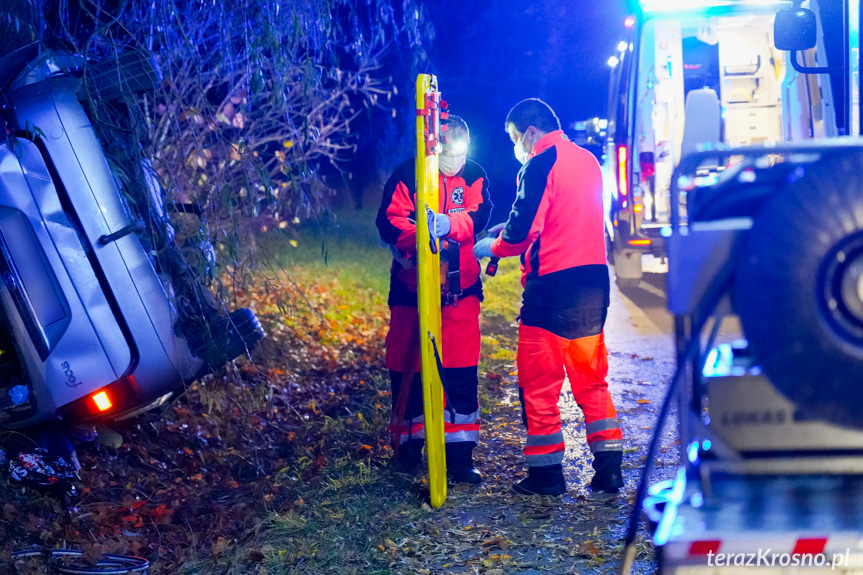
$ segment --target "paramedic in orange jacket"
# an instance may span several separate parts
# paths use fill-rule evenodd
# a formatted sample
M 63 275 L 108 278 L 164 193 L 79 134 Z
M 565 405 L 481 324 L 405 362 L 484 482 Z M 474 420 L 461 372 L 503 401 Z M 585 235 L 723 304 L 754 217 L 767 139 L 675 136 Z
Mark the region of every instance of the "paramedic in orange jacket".
M 500 236 L 477 241 L 474 252 L 479 257 L 521 256 L 523 299 L 520 318 L 517 364 L 520 395 L 527 432 L 524 450 L 529 476 L 513 486 L 517 493 L 559 495 L 567 490 L 561 466 L 565 448 L 558 403 L 564 378 L 568 375 L 574 397 L 584 414 L 588 444 L 594 457 L 592 489 L 616 493 L 621 486 L 622 433 L 606 380 L 608 365 L 603 333 L 610 291 L 604 239 L 601 171 L 594 155 L 568 140 L 554 111 L 540 99 L 527 99 L 511 108 L 504 125 L 514 145 L 514 153 L 523 165 L 518 175 L 518 193 Z
M 441 261 L 448 261 L 449 272 L 459 271 L 442 284 L 442 378 L 445 394 L 444 426 L 447 470 L 456 482 L 481 483 L 481 477 L 474 467 L 472 452 L 478 441 L 480 424 L 477 368 L 480 349 L 479 312 L 483 296 L 479 264 L 472 251 L 476 235 L 486 227 L 492 207 L 489 196 L 487 175 L 480 166 L 467 158 L 469 132 L 464 120 L 450 115 L 439 160 L 439 212 L 436 217 L 434 234 L 441 239 Z M 411 159 L 398 166 L 386 184 L 376 222 L 381 238 L 393 252 L 388 303 L 392 312 L 386 342 L 386 364 L 391 376 L 393 409 L 395 415 L 405 372 L 413 374 L 403 418 L 394 416 L 391 431 L 399 435 L 397 466 L 406 471 L 414 471 L 420 462 L 424 435 L 422 390 L 419 369 L 416 250 L 415 221 L 425 221 L 425 216 L 416 214 L 415 161 Z

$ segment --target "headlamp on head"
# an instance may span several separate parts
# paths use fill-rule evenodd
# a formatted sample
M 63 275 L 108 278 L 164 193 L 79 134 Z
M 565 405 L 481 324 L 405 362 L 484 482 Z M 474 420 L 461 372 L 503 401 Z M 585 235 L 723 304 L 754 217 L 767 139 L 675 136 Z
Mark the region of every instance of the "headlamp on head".
M 452 176 L 458 174 L 463 168 L 466 161 L 469 139 L 450 136 L 444 144 L 439 159 L 439 169 L 441 173 L 447 176 Z
M 457 116 L 450 115 L 447 124 L 447 129 L 444 135 L 442 148 L 439 158 L 439 169 L 442 174 L 446 176 L 453 176 L 459 174 L 464 168 L 466 161 L 470 138 L 467 126 L 461 118 Z
M 468 149 L 468 142 L 466 139 L 458 138 L 448 138 L 443 147 L 442 153 L 448 155 L 454 156 L 465 155 Z

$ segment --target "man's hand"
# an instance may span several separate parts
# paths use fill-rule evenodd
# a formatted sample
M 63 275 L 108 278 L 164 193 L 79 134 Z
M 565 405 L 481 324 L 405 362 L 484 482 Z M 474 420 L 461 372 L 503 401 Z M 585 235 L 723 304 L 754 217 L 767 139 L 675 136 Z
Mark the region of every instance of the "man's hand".
M 435 237 L 439 238 L 444 237 L 450 232 L 451 228 L 451 223 L 449 218 L 446 214 L 442 214 L 438 213 L 440 214 L 436 214 L 435 221 Z
M 494 240 L 495 239 L 487 237 L 480 240 L 475 243 L 473 250 L 474 255 L 478 259 L 485 257 L 495 257 L 491 249 L 491 245 Z

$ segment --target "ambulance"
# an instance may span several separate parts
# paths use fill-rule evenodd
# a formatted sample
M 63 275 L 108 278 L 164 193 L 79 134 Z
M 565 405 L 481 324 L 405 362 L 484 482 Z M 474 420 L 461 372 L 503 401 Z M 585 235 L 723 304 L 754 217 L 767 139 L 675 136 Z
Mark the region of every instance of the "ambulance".
M 610 211 L 618 281 L 640 277 L 639 254 L 650 250 L 668 256 L 667 303 L 673 317 L 677 366 L 655 425 L 624 546 L 623 573 L 633 564 L 640 519 L 645 516 L 662 575 L 763 573 L 768 574 L 863 573 L 863 141 L 860 137 L 860 0 L 774 0 L 676 1 L 642 0 L 627 23 L 632 37 L 620 51 L 614 97 L 617 113 L 609 123 L 609 163 L 616 173 Z M 680 465 L 672 479 L 654 481 L 651 472 L 671 413 L 676 411 Z
M 775 48 L 773 24 L 777 9 L 792 6 L 790 1 L 762 0 L 645 0 L 631 3 L 617 52 L 610 60 L 611 75 L 604 176 L 604 194 L 609 257 L 620 287 L 636 287 L 641 279 L 643 254 L 665 257 L 671 212 L 671 176 L 685 154 L 717 144 L 733 146 L 763 146 L 859 133 L 859 121 L 853 116 L 851 92 L 856 99 L 859 87 L 848 84 L 857 67 L 844 75 L 837 70 L 851 56 L 847 38 L 838 28 L 842 27 L 843 1 L 823 2 L 818 8 L 819 22 L 838 29 L 817 35 L 815 48 L 799 55 L 800 66 L 824 66 L 829 61 L 837 73 L 814 75 L 800 72 L 792 66 L 788 54 Z M 726 166 L 707 159 L 700 168 L 700 177 L 717 177 Z M 686 205 L 686 197 L 677 199 Z

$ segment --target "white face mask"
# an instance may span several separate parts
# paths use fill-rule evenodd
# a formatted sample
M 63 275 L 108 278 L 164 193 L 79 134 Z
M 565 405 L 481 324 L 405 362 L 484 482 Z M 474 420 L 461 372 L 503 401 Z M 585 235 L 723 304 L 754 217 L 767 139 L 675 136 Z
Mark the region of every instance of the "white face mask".
M 458 155 L 449 155 L 441 154 L 439 157 L 439 171 L 446 176 L 453 176 L 459 173 L 466 163 L 466 154 Z
M 523 146 L 526 135 L 527 134 L 523 134 L 521 138 L 515 143 L 514 148 L 514 154 L 519 163 L 523 165 L 528 161 L 530 155 L 528 151 Z

